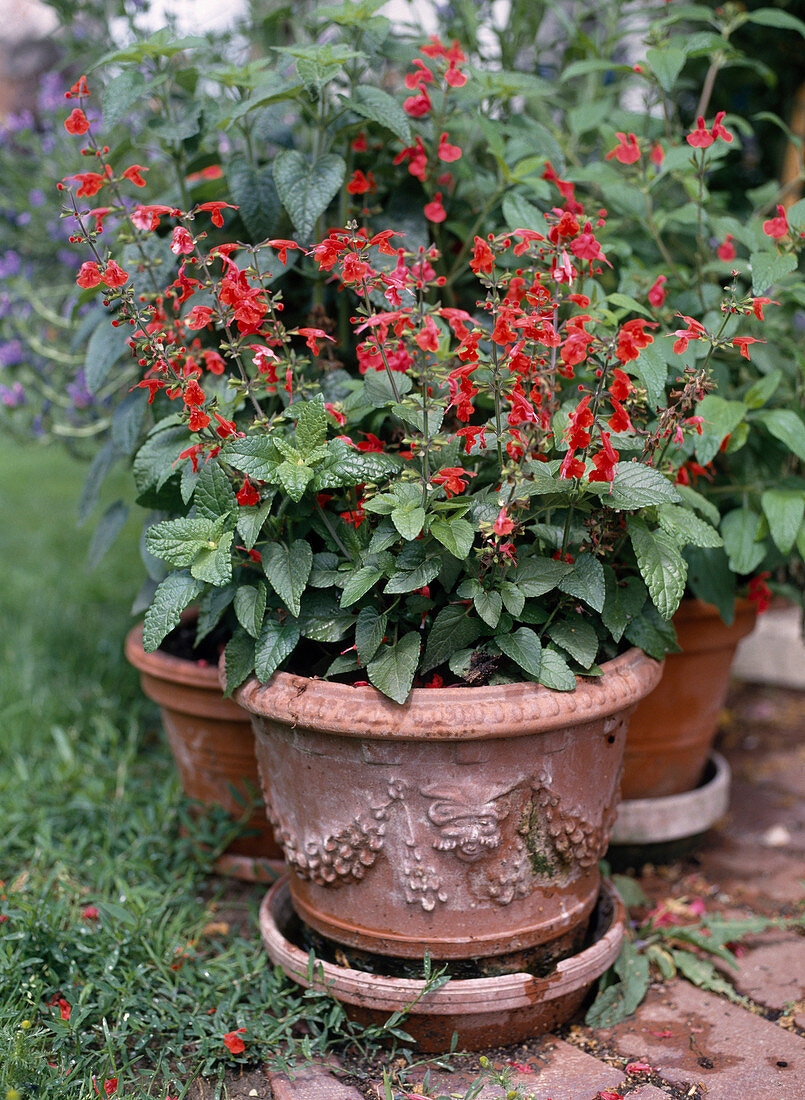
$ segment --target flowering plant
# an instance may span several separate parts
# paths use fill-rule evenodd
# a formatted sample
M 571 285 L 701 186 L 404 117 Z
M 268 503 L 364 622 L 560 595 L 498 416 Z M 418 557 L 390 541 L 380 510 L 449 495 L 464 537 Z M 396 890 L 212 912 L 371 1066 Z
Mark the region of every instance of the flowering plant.
M 763 255 L 751 258 L 755 287 L 707 257 L 709 226 L 727 224 L 707 198 L 713 165 L 733 141 L 724 113 L 697 122 L 675 148 L 656 136 L 662 120 L 618 112 L 611 137 L 599 109 L 572 108 L 568 157 L 545 125 L 517 116 L 517 96 L 538 102 L 546 93 L 539 77 L 473 69 L 461 48 L 434 38 L 417 51 L 399 99 L 367 82 L 368 58 L 358 48 L 364 15 L 384 41 L 374 4 L 344 5 L 332 16 L 352 43 L 287 47 L 294 70 L 281 76 L 258 68 L 216 75 L 238 95 L 218 109 L 224 125 L 244 129 L 251 160 L 232 158 L 191 196 L 183 143 L 176 186 L 157 202 L 133 202 L 131 190 L 147 188 L 146 165 L 121 165 L 95 140 L 85 81 L 78 81 L 68 123 L 97 163 L 63 182 L 73 195 L 78 237 L 93 250 L 77 279 L 88 293 L 99 287 L 132 346 L 131 437 L 157 415 L 133 462 L 140 502 L 161 513 L 146 535 L 154 585 L 146 622 L 146 645 L 156 647 L 190 601 L 199 603 L 199 637 L 227 622 L 229 690 L 254 669 L 262 680 L 283 666 L 370 682 L 400 702 L 415 684 L 525 677 L 565 690 L 628 642 L 660 657 L 674 642 L 669 620 L 689 579 L 706 588 L 700 554 L 720 553 L 722 524 L 731 590 L 761 562 L 771 544 L 784 555 L 802 494 L 799 481 L 786 499 L 786 533 L 762 503 L 771 534 L 758 558 L 758 524 L 740 523 L 743 558 L 731 546 L 739 523 L 691 483 L 720 450 L 736 454 L 756 428 L 765 455 L 770 437 L 782 445 L 785 461 L 801 447 L 802 420 L 768 415 L 775 377 L 749 382 L 739 371 L 761 345 L 743 326 L 764 314 L 768 285 L 796 267 L 797 237 L 730 224 Z M 311 135 L 310 151 L 279 146 L 266 170 L 252 152 L 256 115 L 278 102 L 295 105 Z M 137 86 L 160 89 L 183 47 L 160 39 L 115 57 L 158 69 Z M 672 74 L 664 65 L 677 46 L 649 49 L 650 66 L 628 66 L 666 106 L 686 56 Z M 742 417 L 722 432 L 725 398 L 709 391 L 734 374 L 744 399 Z M 388 162 L 372 153 L 379 132 L 396 134 L 402 147 Z M 600 60 L 564 70 L 563 82 L 613 67 Z M 99 232 L 111 214 L 115 243 L 128 251 L 114 255 Z M 675 211 L 680 193 L 694 196 L 684 218 Z M 726 500 L 736 490 L 732 469 L 725 466 Z M 173 74 L 179 92 L 196 85 Z

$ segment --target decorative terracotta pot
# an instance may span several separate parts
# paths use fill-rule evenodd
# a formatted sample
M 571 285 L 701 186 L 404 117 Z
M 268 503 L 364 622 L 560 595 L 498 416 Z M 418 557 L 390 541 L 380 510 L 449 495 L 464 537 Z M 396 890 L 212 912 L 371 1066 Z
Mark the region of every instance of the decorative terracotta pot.
M 661 677 L 662 665 L 634 648 L 606 665 L 598 680 L 580 680 L 573 693 L 559 693 L 531 683 L 469 688 L 415 689 L 403 707 L 371 689 L 278 673 L 264 686 L 252 678 L 236 692 L 237 701 L 254 715 L 257 751 L 267 807 L 288 861 L 293 908 L 306 924 L 332 941 L 373 954 L 408 958 L 461 959 L 513 954 L 515 969 L 545 972 L 578 949 L 601 888 L 598 861 L 606 848 L 615 813 L 628 714 Z
M 254 749 L 254 736 L 248 716 L 231 700 L 223 697 L 215 665 L 205 666 L 159 651 L 146 653 L 143 648 L 143 627 L 141 623 L 130 631 L 125 642 L 125 657 L 139 670 L 143 692 L 159 705 L 162 720 L 185 794 L 201 804 L 221 806 L 236 819 L 243 816 L 244 808 L 261 790 Z M 248 822 L 249 835 L 237 838 L 215 864 L 218 872 L 253 881 L 272 882 L 283 868 L 282 853 L 261 805 L 256 807 Z
M 272 887 L 260 907 L 261 934 L 270 959 L 301 985 L 327 991 L 346 1005 L 350 1016 L 364 1024 L 382 1024 L 393 1013 L 416 1003 L 402 1024 L 424 1052 L 441 1052 L 450 1049 L 453 1033 L 457 1031 L 459 1048 L 480 1049 L 518 1043 L 562 1025 L 576 1013 L 592 983 L 615 961 L 620 951 L 627 917 L 622 902 L 610 883 L 605 883 L 591 925 L 587 944 L 573 957 L 559 962 L 551 974 L 541 977 L 526 972 L 470 979 L 452 979 L 442 988 L 423 995 L 424 980 L 387 977 L 317 960 L 311 979 L 308 953 L 293 942 L 294 915 L 287 880 L 283 877 Z
M 753 629 L 756 614 L 754 604 L 747 600 L 737 600 L 734 622 L 726 627 L 715 607 L 695 599 L 685 599 L 673 619 L 682 652 L 667 656 L 662 681 L 637 707 L 629 723 L 621 791 L 623 801 L 669 796 L 694 789 L 700 783 L 717 731 L 719 714 L 724 705 L 728 688 L 730 667 L 739 641 Z

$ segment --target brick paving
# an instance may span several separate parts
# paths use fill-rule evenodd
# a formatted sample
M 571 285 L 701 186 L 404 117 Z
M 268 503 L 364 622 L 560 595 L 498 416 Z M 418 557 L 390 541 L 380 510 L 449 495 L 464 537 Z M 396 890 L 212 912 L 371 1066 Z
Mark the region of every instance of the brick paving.
M 493 1067 L 509 1066 L 518 1100 L 596 1100 L 601 1094 L 631 1100 L 801 1100 L 805 1099 L 805 935 L 792 928 L 770 930 L 744 942 L 737 971 L 723 970 L 745 1000 L 736 1004 L 721 994 L 703 991 L 680 979 L 654 985 L 635 1015 L 613 1028 L 593 1030 L 578 1022 L 551 1036 L 514 1048 L 487 1052 Z M 741 685 L 733 689 L 724 715 L 719 747 L 732 764 L 734 778 L 730 813 L 709 834 L 698 853 L 670 867 L 642 867 L 638 879 L 653 904 L 669 898 L 702 898 L 708 910 L 735 916 L 756 914 L 789 917 L 802 912 L 805 885 L 805 692 Z M 386 1100 L 380 1065 L 355 1064 L 336 1071 L 320 1066 L 300 1070 L 292 1081 L 280 1074 L 267 1074 L 272 1100 Z M 506 1093 L 487 1080 L 479 1092 L 469 1092 L 480 1077 L 477 1058 L 455 1059 L 455 1073 L 432 1066 L 427 1084 L 423 1084 L 424 1069 L 399 1074 L 399 1062 L 393 1068 L 393 1100 L 421 1096 L 464 1099 L 468 1094 L 479 1100 L 503 1100 Z

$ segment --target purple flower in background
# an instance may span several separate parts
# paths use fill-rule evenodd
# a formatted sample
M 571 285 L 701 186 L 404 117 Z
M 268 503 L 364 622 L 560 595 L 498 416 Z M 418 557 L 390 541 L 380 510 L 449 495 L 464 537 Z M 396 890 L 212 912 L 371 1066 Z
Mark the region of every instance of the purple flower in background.
M 21 227 L 29 224 L 32 218 L 30 211 L 23 211 L 22 213 L 18 214 L 15 220 L 17 226 Z
M 25 404 L 25 393 L 21 383 L 15 382 L 12 387 L 0 386 L 0 400 L 6 406 L 10 408 L 18 407 Z
M 76 409 L 82 409 L 86 408 L 93 403 L 94 399 L 93 395 L 86 386 L 85 375 L 83 370 L 79 369 L 75 376 L 75 381 L 66 385 L 66 392 L 70 397 Z
M 41 77 L 38 93 L 38 101 L 40 109 L 47 111 L 63 110 L 64 105 L 64 78 L 61 74 L 54 72 L 48 72 Z
M 0 279 L 12 277 L 20 273 L 21 266 L 21 262 L 19 254 L 12 250 L 7 250 L 4 254 L 0 255 Z
M 47 198 L 44 192 L 41 188 L 33 188 L 28 195 L 28 200 L 31 206 L 36 207 L 46 206 Z
M 23 359 L 23 349 L 20 340 L 16 338 L 0 345 L 0 367 L 10 367 L 19 364 Z
M 22 112 L 16 113 L 10 113 L 6 118 L 6 127 L 10 133 L 16 133 L 23 130 L 32 129 L 34 124 L 34 117 L 32 112 L 28 110 L 23 110 Z
M 61 249 L 57 251 L 56 257 L 61 264 L 68 268 L 77 269 L 80 265 L 82 261 L 81 256 L 74 253 L 67 249 Z

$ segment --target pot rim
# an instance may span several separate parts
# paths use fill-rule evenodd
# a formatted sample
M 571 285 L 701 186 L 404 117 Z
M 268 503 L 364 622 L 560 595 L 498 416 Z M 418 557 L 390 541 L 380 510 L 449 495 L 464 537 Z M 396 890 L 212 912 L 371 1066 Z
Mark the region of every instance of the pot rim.
M 288 725 L 367 740 L 464 740 L 512 737 L 590 723 L 631 707 L 652 690 L 660 678 L 664 665 L 634 647 L 602 665 L 603 675 L 593 680 L 578 678 L 573 692 L 559 692 L 529 681 L 510 684 L 475 687 L 452 686 L 439 689 L 414 688 L 405 704 L 396 704 L 370 685 L 359 687 L 277 671 L 265 685 L 252 676 L 233 693 L 238 704 L 253 715 Z M 224 656 L 219 665 L 223 680 Z
M 371 1009 L 385 1010 L 416 1001 L 415 1013 L 434 1015 L 450 1014 L 458 1010 L 489 1013 L 491 1004 L 499 1012 L 532 1005 L 536 999 L 552 1000 L 587 986 L 607 968 L 619 953 L 624 933 L 626 912 L 621 899 L 611 882 L 603 879 L 600 893 L 612 902 L 612 911 L 606 927 L 590 946 L 559 962 L 552 973 L 542 978 L 525 972 L 468 979 L 453 979 L 444 987 L 422 997 L 423 979 L 392 978 L 344 968 L 316 958 L 316 969 L 322 966 L 324 981 L 314 978 L 313 986 L 330 989 L 339 999 Z M 260 930 L 269 957 L 296 981 L 308 987 L 308 955 L 286 938 L 279 925 L 292 911 L 288 876 L 284 875 L 272 886 L 260 906 Z
M 126 659 L 140 672 L 158 679 L 219 692 L 221 687 L 217 668 L 215 664 L 200 666 L 194 661 L 174 656 L 159 649 L 149 653 L 144 650 L 143 643 L 144 622 L 140 622 L 131 629 L 126 636 L 124 648 Z

